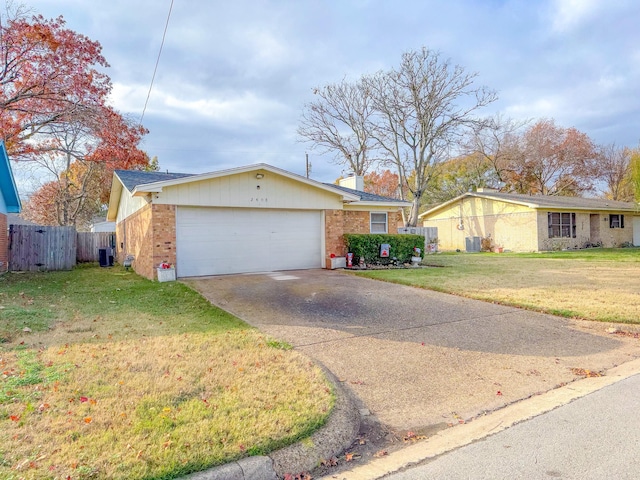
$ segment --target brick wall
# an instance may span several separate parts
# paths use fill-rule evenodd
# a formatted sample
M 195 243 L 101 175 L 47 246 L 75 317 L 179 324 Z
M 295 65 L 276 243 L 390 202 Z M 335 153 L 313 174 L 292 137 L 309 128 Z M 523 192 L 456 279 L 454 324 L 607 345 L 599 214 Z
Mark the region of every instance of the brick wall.
M 153 216 L 153 250 L 152 261 L 155 274 L 155 269 L 161 262 L 167 262 L 175 266 L 176 262 L 176 205 L 170 205 L 152 204 Z
M 346 256 L 346 247 L 343 236 L 346 233 L 350 233 L 363 234 L 370 233 L 370 211 L 342 210 L 325 210 L 325 237 L 326 259 L 333 253 L 337 257 Z M 401 213 L 396 211 L 387 212 L 388 232 L 392 234 L 396 233 L 398 221 L 401 221 Z
M 147 278 L 156 279 L 156 269 L 161 262 L 168 262 L 175 265 L 176 261 L 175 242 L 176 244 L 175 219 L 176 206 L 172 205 L 165 205 L 149 204 L 116 225 L 116 235 L 118 240 L 117 257 L 119 262 L 123 261 L 126 254 L 130 254 L 135 257 L 132 266 L 137 273 Z
M 132 266 L 137 273 L 150 279 L 156 279 L 156 267 L 163 262 L 176 263 L 176 205 L 150 204 L 116 225 L 116 234 L 118 239 L 117 258 L 119 262 L 123 262 L 125 254 L 132 254 L 135 258 Z M 346 233 L 370 233 L 370 211 L 362 211 L 326 210 L 325 215 L 325 236 L 326 258 L 332 253 L 338 256 L 345 256 L 347 252 L 343 236 Z M 388 229 L 389 233 L 395 233 L 400 214 L 394 211 L 388 212 Z
M 7 216 L 3 214 L 0 214 L 0 273 L 6 272 L 8 269 L 8 241 L 7 220 Z

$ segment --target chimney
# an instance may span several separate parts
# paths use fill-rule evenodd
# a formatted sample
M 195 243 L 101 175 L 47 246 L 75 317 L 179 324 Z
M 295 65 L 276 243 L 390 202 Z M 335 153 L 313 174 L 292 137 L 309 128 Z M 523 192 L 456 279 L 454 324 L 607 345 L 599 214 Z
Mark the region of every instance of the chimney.
M 352 173 L 345 178 L 339 180 L 339 185 L 341 186 L 355 190 L 360 191 L 364 191 L 364 176 L 357 176 Z

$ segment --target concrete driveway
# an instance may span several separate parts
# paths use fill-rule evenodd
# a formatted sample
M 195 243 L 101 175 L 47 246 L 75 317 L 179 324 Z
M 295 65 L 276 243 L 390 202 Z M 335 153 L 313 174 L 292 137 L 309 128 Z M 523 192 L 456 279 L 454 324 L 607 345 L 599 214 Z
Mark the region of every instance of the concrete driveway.
M 426 434 L 448 425 L 461 423 L 483 413 L 575 380 L 581 371 L 600 372 L 639 356 L 637 340 L 608 335 L 603 324 L 585 322 L 579 323 L 551 316 L 420 289 L 371 280 L 336 271 L 307 270 L 264 274 L 249 274 L 190 279 L 185 281 L 212 302 L 272 336 L 286 341 L 329 369 L 354 395 L 362 408 L 370 412 L 373 419 L 399 434 L 410 430 L 418 434 Z

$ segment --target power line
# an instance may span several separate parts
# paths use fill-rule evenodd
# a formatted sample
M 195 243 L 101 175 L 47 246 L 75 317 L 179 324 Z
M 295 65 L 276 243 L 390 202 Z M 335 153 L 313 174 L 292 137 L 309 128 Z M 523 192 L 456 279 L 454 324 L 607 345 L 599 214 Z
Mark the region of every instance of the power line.
M 159 63 L 164 44 L 169 23 L 172 11 L 174 0 L 171 0 L 170 6 L 164 30 L 160 47 L 158 55 L 156 61 L 150 85 L 141 116 L 140 118 L 139 125 L 142 125 L 142 121 L 144 117 L 149 100 L 153 86 Z

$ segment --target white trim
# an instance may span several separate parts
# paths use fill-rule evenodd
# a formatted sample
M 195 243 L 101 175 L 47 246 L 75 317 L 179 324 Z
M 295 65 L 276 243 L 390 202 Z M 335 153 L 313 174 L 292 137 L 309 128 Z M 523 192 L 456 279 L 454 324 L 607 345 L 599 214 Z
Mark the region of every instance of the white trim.
M 388 234 L 389 232 L 388 223 L 389 219 L 388 216 L 388 212 L 369 211 L 370 219 L 370 233 L 377 234 Z M 374 222 L 373 221 L 373 215 L 384 215 L 385 219 L 384 226 L 385 224 L 385 231 L 383 232 L 374 232 L 372 227 L 373 227 Z M 376 225 L 380 225 L 383 223 L 380 221 L 375 222 Z

